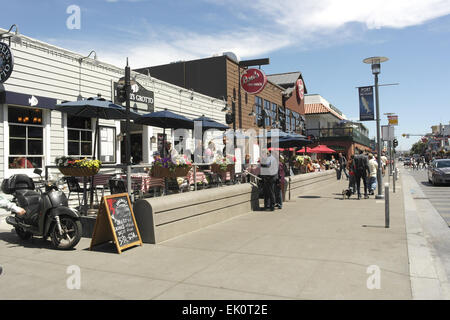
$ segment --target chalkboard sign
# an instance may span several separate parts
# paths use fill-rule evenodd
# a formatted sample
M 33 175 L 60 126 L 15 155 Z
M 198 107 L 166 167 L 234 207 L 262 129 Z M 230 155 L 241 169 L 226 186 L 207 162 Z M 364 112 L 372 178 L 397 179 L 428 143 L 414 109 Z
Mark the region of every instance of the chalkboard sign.
M 109 241 L 114 241 L 115 244 L 119 253 L 123 250 L 136 245 L 142 245 L 142 241 L 136 223 L 128 193 L 122 193 L 103 197 L 99 210 L 92 238 L 90 250 L 95 245 Z

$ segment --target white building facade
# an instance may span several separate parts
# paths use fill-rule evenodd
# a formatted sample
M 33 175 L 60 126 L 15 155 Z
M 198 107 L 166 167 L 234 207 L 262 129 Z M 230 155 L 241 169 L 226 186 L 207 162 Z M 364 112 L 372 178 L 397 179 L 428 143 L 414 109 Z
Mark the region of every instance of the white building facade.
M 54 165 L 55 158 L 60 156 L 91 157 L 94 141 L 95 119 L 70 116 L 55 109 L 55 105 L 64 101 L 75 101 L 80 98 L 95 97 L 99 95 L 108 100 L 115 101 L 115 85 L 124 75 L 124 68 L 111 65 L 86 56 L 21 35 L 21 43 L 8 43 L 8 40 L 2 40 L 9 46 L 14 58 L 13 70 L 10 76 L 2 85 L 0 97 L 0 180 L 16 173 L 24 173 L 32 175 L 34 168 L 43 168 L 49 165 Z M 193 119 L 204 115 L 225 125 L 224 101 L 193 92 L 139 73 L 131 72 L 131 76 L 136 83 L 133 89 L 131 108 L 141 114 L 166 109 Z M 99 119 L 100 129 L 99 158 L 106 164 L 119 164 L 123 160 L 124 120 Z M 131 131 L 133 162 L 141 162 L 148 163 L 162 138 L 163 129 L 149 126 L 132 124 Z M 172 130 L 165 130 L 169 141 L 174 139 Z M 186 147 L 193 148 L 192 139 L 188 139 Z M 7 32 L 3 28 L 0 32 Z

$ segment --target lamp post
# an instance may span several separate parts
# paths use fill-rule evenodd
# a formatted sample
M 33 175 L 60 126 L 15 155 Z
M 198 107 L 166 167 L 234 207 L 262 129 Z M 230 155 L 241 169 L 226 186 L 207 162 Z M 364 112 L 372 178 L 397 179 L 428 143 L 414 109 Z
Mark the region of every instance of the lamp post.
M 377 175 L 378 194 L 374 197 L 377 199 L 383 199 L 384 197 L 382 193 L 382 175 L 381 152 L 381 136 L 379 106 L 378 81 L 378 75 L 380 72 L 381 67 L 381 63 L 386 61 L 389 59 L 385 57 L 370 57 L 363 60 L 363 62 L 367 64 L 371 64 L 372 73 L 374 74 L 375 82 L 375 88 L 376 110 L 376 116 L 377 138 L 377 162 L 378 166 Z

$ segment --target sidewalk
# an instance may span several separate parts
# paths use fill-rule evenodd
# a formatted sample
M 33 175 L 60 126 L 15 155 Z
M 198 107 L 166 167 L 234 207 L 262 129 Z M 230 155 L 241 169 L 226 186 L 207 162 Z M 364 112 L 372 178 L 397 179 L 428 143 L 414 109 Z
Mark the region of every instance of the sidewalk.
M 312 187 L 308 192 L 285 203 L 282 210 L 253 212 L 156 245 L 147 244 L 127 250 L 121 254 L 114 253 L 113 245 L 101 247 L 94 251 L 88 251 L 90 240 L 84 237 L 75 250 L 67 252 L 51 250 L 50 245 L 37 238 L 32 242 L 19 242 L 16 235 L 0 223 L 0 264 L 3 268 L 3 273 L 0 277 L 0 299 L 284 299 L 411 299 L 411 290 L 402 192 L 398 187 L 395 194 L 391 193 L 391 207 L 390 228 L 384 228 L 384 201 L 374 199 L 358 200 L 354 198 L 342 200 L 341 192 L 347 185 L 346 179 L 339 181 L 333 181 L 323 188 Z M 79 265 L 81 273 L 81 289 L 69 290 L 65 284 L 70 275 L 66 272 L 69 265 Z M 367 282 L 374 273 L 368 273 L 369 266 L 377 266 L 380 271 L 380 289 L 368 289 Z

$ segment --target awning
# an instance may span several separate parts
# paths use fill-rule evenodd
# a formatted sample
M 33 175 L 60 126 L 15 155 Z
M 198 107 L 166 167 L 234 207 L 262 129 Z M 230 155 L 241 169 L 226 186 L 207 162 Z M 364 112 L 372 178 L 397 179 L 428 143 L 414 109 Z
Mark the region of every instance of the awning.
M 10 104 L 22 106 L 27 106 L 35 108 L 50 109 L 54 111 L 57 100 L 52 98 L 44 97 L 35 95 L 31 95 L 13 92 L 9 91 L 5 91 L 0 97 L 0 104 Z

